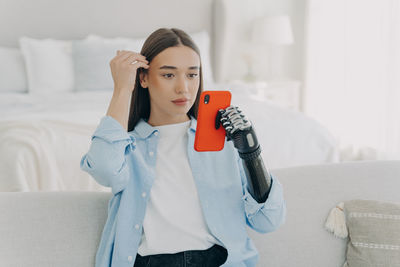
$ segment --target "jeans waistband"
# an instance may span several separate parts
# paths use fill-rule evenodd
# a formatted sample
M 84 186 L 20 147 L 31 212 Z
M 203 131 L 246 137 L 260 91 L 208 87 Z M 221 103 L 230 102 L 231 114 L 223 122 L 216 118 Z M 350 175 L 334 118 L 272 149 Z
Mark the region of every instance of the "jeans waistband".
M 226 260 L 228 255 L 227 250 L 223 247 L 217 244 L 216 244 L 208 249 L 204 250 L 188 250 L 173 254 L 158 254 L 143 256 L 137 254 L 134 266 L 135 267 L 166 266 L 191 266 L 212 267 L 216 267 L 222 265 Z M 167 264 L 169 265 L 162 265 Z

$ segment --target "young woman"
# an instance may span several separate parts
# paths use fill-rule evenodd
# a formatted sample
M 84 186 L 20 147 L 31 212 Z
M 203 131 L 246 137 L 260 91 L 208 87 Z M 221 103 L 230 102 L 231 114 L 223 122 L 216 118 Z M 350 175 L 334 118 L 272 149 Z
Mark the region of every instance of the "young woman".
M 181 30 L 161 28 L 152 33 L 145 42 L 140 53 L 119 50 L 110 63 L 115 88 L 107 113 L 101 120 L 92 137 L 90 149 L 81 159 L 80 168 L 92 175 L 98 183 L 111 188 L 113 195 L 109 202 L 108 215 L 96 256 L 96 267 L 192 266 L 205 267 L 224 266 L 228 267 L 255 266 L 258 260 L 258 252 L 246 231 L 246 225 L 261 233 L 273 232 L 285 221 L 286 207 L 280 182 L 266 170 L 260 155 L 260 147 L 251 124 L 238 108 L 232 106 L 220 112 L 220 122 L 227 132 L 227 138 L 223 150 L 216 152 L 195 152 L 194 145 L 199 98 L 203 88 L 201 59 L 199 50 L 188 34 Z

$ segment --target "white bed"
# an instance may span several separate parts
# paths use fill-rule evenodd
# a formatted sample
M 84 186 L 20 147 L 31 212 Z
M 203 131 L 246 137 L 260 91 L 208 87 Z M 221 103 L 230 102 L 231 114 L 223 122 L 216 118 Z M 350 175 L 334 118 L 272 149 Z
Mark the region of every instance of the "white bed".
M 338 146 L 332 135 L 321 125 L 301 113 L 283 109 L 267 102 L 256 101 L 249 97 L 250 92 L 246 89 L 236 87 L 228 82 L 215 82 L 221 80 L 221 69 L 228 65 L 224 45 L 229 45 L 230 19 L 233 13 L 231 6 L 227 6 L 225 0 L 211 1 L 186 1 L 183 5 L 179 0 L 180 10 L 196 10 L 178 18 L 173 16 L 173 9 L 163 17 L 162 11 L 166 8 L 163 1 L 156 1 L 161 5 L 130 1 L 116 1 L 112 9 L 106 1 L 89 1 L 81 6 L 79 10 L 75 9 L 73 3 L 69 5 L 64 2 L 63 11 L 57 10 L 50 21 L 37 20 L 32 15 L 32 9 L 26 12 L 19 10 L 17 5 L 10 0 L 6 9 L 0 9 L 0 28 L 19 19 L 36 27 L 15 27 L 12 32 L 7 28 L 9 35 L 0 37 L 0 47 L 4 48 L 0 54 L 0 61 L 5 61 L 1 58 L 9 48 L 18 53 L 18 41 L 20 36 L 31 36 L 38 39 L 45 33 L 45 37 L 63 40 L 76 40 L 85 38 L 86 34 L 95 33 L 102 36 L 144 37 L 158 27 L 177 27 L 193 33 L 203 30 L 208 31 L 210 39 L 210 62 L 214 79 L 206 81 L 204 89 L 217 90 L 230 90 L 232 94 L 232 104 L 239 106 L 254 123 L 263 150 L 262 154 L 267 167 L 276 168 L 323 163 L 338 162 Z M 0 63 L 0 74 L 4 74 L 0 80 L 0 116 L 0 191 L 111 191 L 97 183 L 86 173 L 80 170 L 79 163 L 82 156 L 89 148 L 91 136 L 101 119 L 105 114 L 112 94 L 112 88 L 105 90 L 78 91 L 74 90 L 42 90 L 36 87 L 35 92 L 14 92 L 6 88 L 8 76 L 21 77 L 27 73 L 13 73 Z M 96 7 L 111 16 L 119 13 L 115 17 L 120 23 L 132 22 L 132 15 L 122 10 L 142 5 L 135 20 L 147 18 L 151 13 L 153 20 L 139 29 L 132 27 L 130 33 L 115 22 L 105 27 L 97 22 L 85 22 L 76 30 L 77 25 L 63 24 L 66 20 L 71 23 L 70 14 L 84 14 L 90 11 L 95 2 Z M 41 7 L 32 5 L 33 10 L 45 7 L 51 9 L 54 2 L 42 0 Z M 160 21 L 154 21 L 154 14 L 159 14 Z M 28 79 L 24 82 L 19 81 L 19 85 L 28 84 Z M 59 28 L 61 23 L 65 28 L 60 33 Z M 42 32 L 32 31 L 41 27 Z M 178 1 L 172 1 L 171 5 L 177 5 Z M 113 8 L 124 5 L 128 8 Z M 25 1 L 28 6 L 30 1 Z

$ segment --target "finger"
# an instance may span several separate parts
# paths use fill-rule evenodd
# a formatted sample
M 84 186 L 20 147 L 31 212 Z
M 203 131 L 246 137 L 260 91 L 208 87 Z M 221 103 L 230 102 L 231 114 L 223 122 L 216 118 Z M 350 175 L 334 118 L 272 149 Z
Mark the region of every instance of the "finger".
M 224 111 L 225 110 L 221 109 L 217 112 L 217 115 L 215 121 L 215 128 L 218 130 L 221 124 L 222 119 L 223 119 L 222 115 Z
M 123 60 L 128 57 L 132 54 L 132 52 L 124 50 L 120 50 L 119 55 L 115 58 L 118 60 Z
M 120 59 L 122 55 L 126 54 L 127 52 L 128 51 L 118 50 L 116 52 L 117 55 L 113 58 L 113 61 L 116 61 Z
M 135 68 L 140 69 L 138 68 L 143 68 L 148 69 L 150 66 L 149 65 L 145 63 L 140 61 L 136 61 L 135 63 L 129 64 L 131 65 Z
M 122 57 L 117 61 L 126 63 L 130 64 L 133 63 L 137 61 L 139 61 L 143 62 L 147 64 L 150 62 L 143 57 L 141 57 L 136 54 L 129 54 Z
M 127 59 L 129 57 L 133 55 L 134 55 L 139 59 L 143 60 L 144 61 L 148 61 L 145 59 L 147 58 L 142 55 L 138 53 L 130 51 L 127 51 L 123 50 L 121 57 L 120 55 L 120 60 L 123 61 Z
M 147 60 L 142 58 L 143 57 L 139 57 L 135 54 L 133 54 L 131 55 L 125 59 L 121 61 L 132 63 L 131 64 L 135 62 L 136 61 L 141 61 L 147 64 L 150 63 Z
M 114 60 L 120 60 L 124 55 L 128 55 L 128 53 L 132 53 L 132 52 L 124 50 L 117 50 L 117 56 L 114 57 Z
M 130 51 L 124 50 L 117 50 L 117 54 L 120 55 L 122 55 L 127 53 Z

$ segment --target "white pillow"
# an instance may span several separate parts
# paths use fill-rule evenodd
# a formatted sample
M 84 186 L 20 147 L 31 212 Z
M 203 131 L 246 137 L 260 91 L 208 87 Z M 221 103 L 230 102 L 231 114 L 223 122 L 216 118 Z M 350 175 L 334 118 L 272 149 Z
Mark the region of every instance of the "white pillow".
M 29 93 L 49 93 L 73 91 L 74 80 L 73 71 L 73 63 L 71 53 L 71 41 L 67 40 L 57 40 L 49 38 L 43 39 L 36 39 L 25 36 L 21 36 L 19 40 L 21 51 L 25 60 L 28 82 L 28 89 Z
M 137 51 L 137 47 L 127 46 L 126 42 L 119 40 L 115 40 L 105 39 L 98 36 L 90 35 L 84 40 L 72 41 L 72 55 L 74 67 L 74 87 L 76 91 L 88 91 L 109 90 L 113 90 L 114 85 L 109 64 L 113 57 L 115 57 L 117 50 L 132 50 Z
M 1 76 L 0 83 L 0 93 L 24 93 L 28 91 L 28 85 L 27 78 L 23 56 L 19 48 L 0 47 L 0 72 Z

